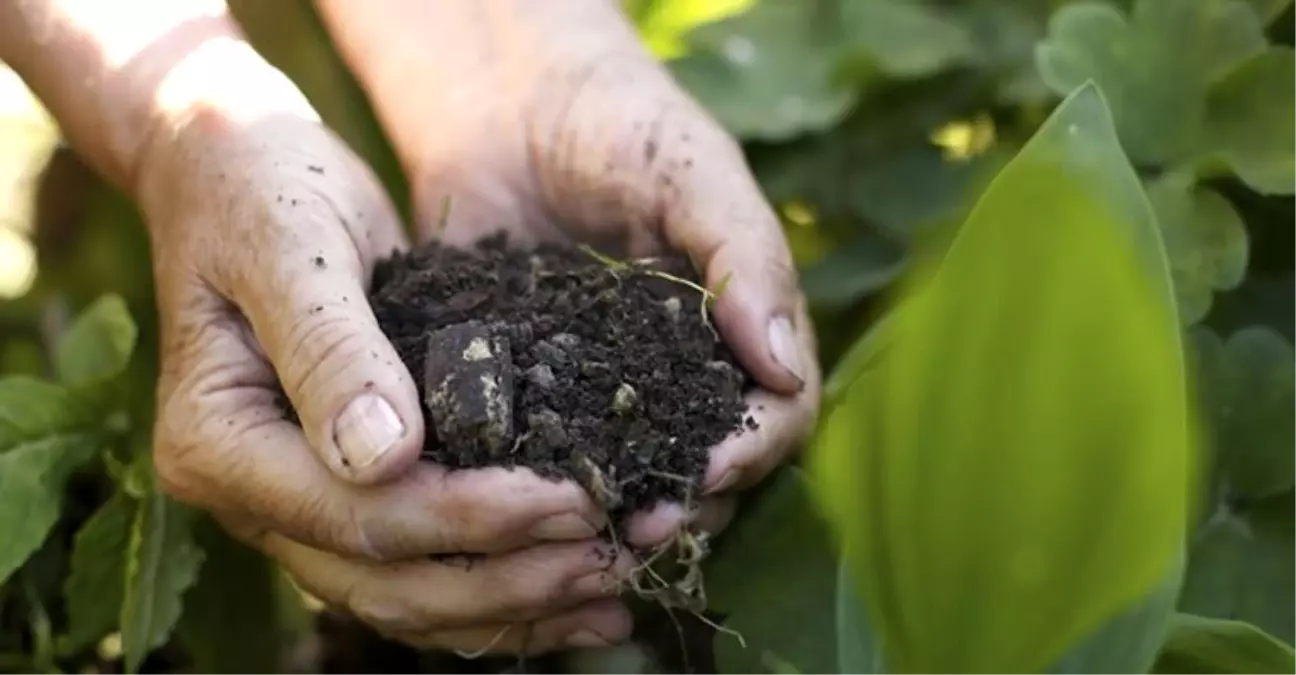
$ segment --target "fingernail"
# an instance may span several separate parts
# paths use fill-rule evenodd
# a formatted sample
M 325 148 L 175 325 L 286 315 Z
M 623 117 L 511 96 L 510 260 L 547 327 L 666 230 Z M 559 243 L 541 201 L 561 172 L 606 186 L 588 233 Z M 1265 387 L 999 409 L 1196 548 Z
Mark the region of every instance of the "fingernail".
M 804 382 L 803 365 L 801 361 L 801 355 L 791 321 L 785 315 L 778 315 L 771 319 L 768 326 L 768 338 L 771 354 L 778 363 L 802 385 Z
M 706 491 L 708 495 L 722 492 L 730 488 L 737 482 L 739 475 L 737 470 L 731 469 L 724 473 L 721 477 L 711 488 Z
M 373 464 L 403 437 L 406 431 L 404 424 L 390 404 L 377 394 L 365 393 L 352 400 L 343 410 L 335 422 L 334 439 L 342 458 L 343 464 L 353 470 L 362 469 Z
M 597 528 L 579 515 L 575 513 L 567 513 L 547 517 L 538 522 L 531 528 L 530 533 L 534 538 L 544 540 L 574 540 L 590 538 L 597 534 Z
M 580 630 L 568 636 L 566 642 L 569 647 L 578 648 L 591 648 L 608 646 L 610 643 L 600 635 L 588 630 Z

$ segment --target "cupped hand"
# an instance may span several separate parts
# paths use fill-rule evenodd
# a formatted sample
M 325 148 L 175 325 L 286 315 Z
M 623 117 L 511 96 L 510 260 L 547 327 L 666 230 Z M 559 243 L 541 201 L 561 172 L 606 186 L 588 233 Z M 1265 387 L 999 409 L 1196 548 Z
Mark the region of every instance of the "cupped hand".
M 639 545 L 667 539 L 682 519 L 696 519 L 703 529 L 718 530 L 732 513 L 731 492 L 760 480 L 796 448 L 812 424 L 819 400 L 820 377 L 810 322 L 781 226 L 755 181 L 736 142 L 684 92 L 642 46 L 614 3 L 606 0 L 491 1 L 455 12 L 450 3 L 396 2 L 419 41 L 403 57 L 384 64 L 382 57 L 349 51 L 411 177 L 421 235 L 465 245 L 502 226 L 520 240 L 575 239 L 638 258 L 671 249 L 688 254 L 711 288 L 732 274 L 713 311 L 721 334 L 762 387 L 749 396 L 750 411 L 760 425 L 714 447 L 702 490 L 710 496 L 695 514 L 683 514 L 680 505 L 667 505 L 633 519 L 630 536 Z M 390 35 L 390 50 L 400 52 L 399 31 L 377 14 L 353 13 L 340 21 L 346 2 L 323 3 L 335 18 L 334 30 L 345 50 L 364 35 Z M 413 55 L 429 51 L 434 44 L 437 67 L 420 70 Z M 440 227 L 446 198 L 450 206 L 443 231 Z M 401 78 L 417 72 L 419 87 Z
M 564 645 L 590 645 L 619 640 L 629 631 L 630 619 L 612 591 L 630 564 L 593 538 L 604 517 L 576 484 L 546 481 L 526 471 L 487 470 L 451 472 L 417 460 L 425 431 L 414 383 L 372 316 L 364 294 L 374 260 L 405 244 L 393 209 L 369 171 L 301 103 L 293 112 L 255 116 L 201 108 L 152 144 L 141 175 L 140 200 L 151 232 L 162 339 L 154 460 L 159 481 L 171 495 L 213 513 L 231 532 L 275 558 L 308 592 L 357 615 L 388 635 L 416 644 L 472 651 L 484 648 L 541 651 Z M 485 554 L 468 565 L 430 556 L 461 553 Z M 300 424 L 285 418 L 281 389 L 297 412 Z

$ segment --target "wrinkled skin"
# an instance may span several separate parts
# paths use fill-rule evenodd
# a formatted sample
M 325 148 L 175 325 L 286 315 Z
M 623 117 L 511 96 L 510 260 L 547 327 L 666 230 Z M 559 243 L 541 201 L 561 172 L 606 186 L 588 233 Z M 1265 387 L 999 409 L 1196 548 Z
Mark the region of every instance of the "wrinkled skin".
M 472 651 L 541 651 L 616 642 L 629 636 L 631 621 L 615 590 L 636 562 L 594 538 L 607 519 L 577 485 L 499 469 L 452 472 L 416 460 L 425 430 L 412 378 L 382 335 L 363 297 L 375 261 L 408 243 L 392 206 L 369 170 L 295 98 L 273 111 L 244 115 L 199 107 L 163 139 L 150 142 L 137 190 L 152 233 L 163 344 L 155 459 L 160 482 L 174 497 L 212 511 L 231 532 L 273 557 L 307 590 L 409 644 Z M 640 257 L 672 245 L 687 252 L 711 284 L 733 274 L 713 313 L 721 333 L 764 387 L 751 396 L 760 430 L 737 435 L 713 450 L 701 506 L 691 514 L 672 504 L 634 518 L 630 537 L 641 546 L 664 541 L 686 519 L 714 532 L 733 514 L 732 493 L 759 480 L 793 452 L 813 421 L 820 385 L 811 330 L 783 236 L 734 142 L 644 53 L 621 18 L 594 0 L 555 0 L 554 6 L 580 8 L 583 23 L 560 11 L 534 15 L 494 0 L 428 38 L 465 65 L 421 72 L 422 86 L 405 81 L 398 59 L 366 61 L 361 52 L 399 51 L 399 36 L 382 49 L 366 43 L 376 18 L 324 1 L 320 8 L 378 112 L 414 184 L 416 234 L 465 244 L 499 225 L 523 240 L 567 238 L 593 242 Z M 282 418 L 274 393 L 280 382 L 300 415 L 301 429 Z M 467 566 L 428 557 L 463 552 L 486 554 Z M 446 231 L 434 228 L 446 196 L 452 205 Z M 455 47 L 456 35 L 488 37 Z

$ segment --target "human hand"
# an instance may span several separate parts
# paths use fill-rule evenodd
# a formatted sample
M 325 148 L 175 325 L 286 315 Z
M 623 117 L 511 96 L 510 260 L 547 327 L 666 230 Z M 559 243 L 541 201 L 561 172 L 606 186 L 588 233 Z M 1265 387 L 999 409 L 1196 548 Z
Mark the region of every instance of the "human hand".
M 754 484 L 786 458 L 808 432 L 818 405 L 820 378 L 810 323 L 781 227 L 753 178 L 736 143 L 648 55 L 611 0 L 492 0 L 470 3 L 394 0 L 381 12 L 367 12 L 343 0 L 320 2 L 337 43 L 367 89 L 411 179 L 421 236 L 464 245 L 503 226 L 521 241 L 569 237 L 639 258 L 671 248 L 687 253 L 712 287 L 733 273 L 712 313 L 722 335 L 762 386 L 748 400 L 760 429 L 741 433 L 713 449 L 703 488 L 709 496 L 694 515 L 675 504 L 635 518 L 630 530 L 631 541 L 644 546 L 667 539 L 684 518 L 711 532 L 723 526 L 732 512 L 731 491 Z M 451 205 L 444 230 L 438 228 L 447 196 Z
M 329 603 L 348 609 L 386 635 L 415 644 L 474 651 L 486 648 L 541 651 L 564 645 L 587 646 L 622 639 L 631 621 L 611 591 L 629 564 L 593 538 L 604 517 L 579 486 L 500 469 L 450 472 L 417 459 L 426 433 L 414 383 L 376 323 L 364 295 L 374 260 L 404 245 L 396 214 L 368 169 L 322 126 L 292 85 L 258 61 L 262 81 L 238 83 L 259 95 L 235 107 L 198 106 L 173 126 L 155 134 L 141 166 L 139 200 L 151 233 L 162 338 L 154 460 L 159 481 L 174 497 L 212 512 L 230 531 L 278 561 L 305 589 Z M 300 426 L 284 418 L 278 392 L 283 388 L 299 416 Z M 430 555 L 484 553 L 468 567 Z M 257 56 L 238 50 L 222 67 Z

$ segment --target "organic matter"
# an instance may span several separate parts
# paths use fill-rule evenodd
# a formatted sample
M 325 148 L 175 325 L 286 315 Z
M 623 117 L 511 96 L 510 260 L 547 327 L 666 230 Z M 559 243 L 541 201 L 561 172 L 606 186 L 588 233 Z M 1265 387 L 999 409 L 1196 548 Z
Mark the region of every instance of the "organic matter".
M 381 262 L 375 271 L 370 300 L 381 327 L 415 377 L 428 422 L 423 457 L 456 470 L 496 465 L 528 467 L 544 477 L 575 479 L 615 516 L 650 508 L 662 500 L 688 501 L 701 482 L 711 447 L 746 428 L 743 394 L 752 382 L 730 350 L 715 335 L 704 311 L 705 298 L 687 261 L 679 257 L 622 262 L 585 250 L 548 243 L 532 250 L 511 245 L 504 235 L 495 235 L 466 250 L 431 243 Z

